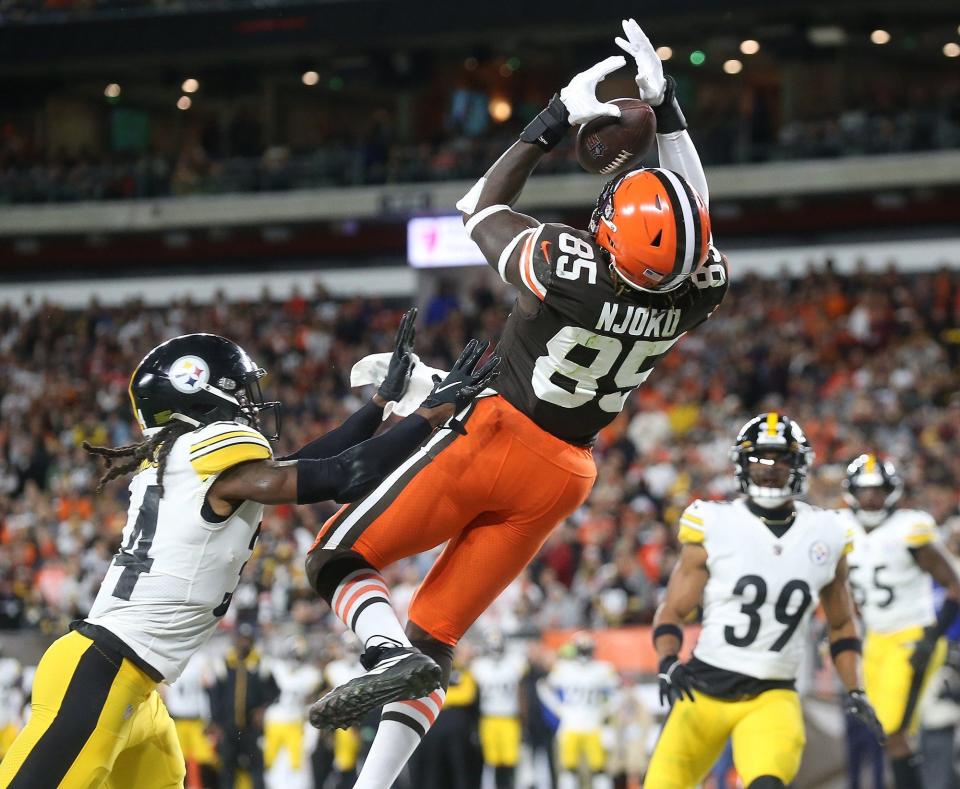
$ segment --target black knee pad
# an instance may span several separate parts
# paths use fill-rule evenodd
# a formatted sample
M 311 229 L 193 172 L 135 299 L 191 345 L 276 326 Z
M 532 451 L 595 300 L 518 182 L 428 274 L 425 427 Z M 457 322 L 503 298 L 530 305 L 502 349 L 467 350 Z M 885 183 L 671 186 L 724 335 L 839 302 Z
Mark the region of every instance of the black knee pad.
M 428 634 L 412 622 L 408 622 L 405 632 L 412 645 L 431 658 L 441 667 L 443 689 L 448 688 L 454 652 L 454 647 L 439 641 Z
M 757 778 L 748 785 L 747 789 L 785 789 L 785 784 L 777 777 L 768 775 L 764 775 Z
M 317 548 L 308 553 L 305 563 L 305 571 L 309 584 L 328 605 L 332 602 L 333 595 L 337 587 L 345 577 L 356 570 L 365 569 L 377 570 L 359 554 L 351 550 L 336 550 L 330 551 Z

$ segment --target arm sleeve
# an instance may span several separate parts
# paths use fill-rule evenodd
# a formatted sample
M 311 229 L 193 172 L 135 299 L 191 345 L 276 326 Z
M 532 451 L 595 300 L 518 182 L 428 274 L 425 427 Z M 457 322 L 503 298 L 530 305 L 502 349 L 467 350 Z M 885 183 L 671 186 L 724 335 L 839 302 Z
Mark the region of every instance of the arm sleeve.
M 936 541 L 938 537 L 936 523 L 932 517 L 925 513 L 917 512 L 914 520 L 905 531 L 905 540 L 908 548 L 918 548 Z
M 221 422 L 209 425 L 193 434 L 189 449 L 189 461 L 194 470 L 205 482 L 226 470 L 241 463 L 254 460 L 263 460 L 272 458 L 272 450 L 267 439 L 255 429 L 238 423 Z
M 353 414 L 338 427 L 306 444 L 301 449 L 279 460 L 319 459 L 334 457 L 349 448 L 372 437 L 383 420 L 383 409 L 371 400 Z
M 427 420 L 415 414 L 405 419 L 393 429 L 350 448 L 333 458 L 319 459 L 302 459 L 297 461 L 297 500 L 299 504 L 313 503 L 331 499 L 343 503 L 356 500 L 372 490 L 428 437 L 433 429 Z
M 705 524 L 700 500 L 697 500 L 687 507 L 680 517 L 678 539 L 681 544 L 690 544 L 703 545 L 705 538 Z
M 697 192 L 703 200 L 705 205 L 709 208 L 709 191 L 706 178 L 701 161 L 688 131 L 683 130 L 662 134 L 656 134 L 660 165 L 664 168 L 680 174 Z

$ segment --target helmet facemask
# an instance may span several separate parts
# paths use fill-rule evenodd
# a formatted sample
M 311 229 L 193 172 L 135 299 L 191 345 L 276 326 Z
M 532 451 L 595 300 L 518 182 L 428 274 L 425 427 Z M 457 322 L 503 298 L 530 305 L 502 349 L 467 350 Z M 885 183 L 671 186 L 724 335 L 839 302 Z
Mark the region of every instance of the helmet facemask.
M 744 426 L 731 453 L 740 489 L 752 502 L 766 509 L 775 509 L 806 493 L 808 485 L 808 473 L 814 454 L 798 424 L 775 413 L 760 415 Z
M 872 455 L 862 455 L 849 465 L 847 476 L 843 483 L 844 499 L 862 525 L 869 530 L 880 525 L 888 518 L 903 494 L 903 483 L 890 461 L 880 461 Z

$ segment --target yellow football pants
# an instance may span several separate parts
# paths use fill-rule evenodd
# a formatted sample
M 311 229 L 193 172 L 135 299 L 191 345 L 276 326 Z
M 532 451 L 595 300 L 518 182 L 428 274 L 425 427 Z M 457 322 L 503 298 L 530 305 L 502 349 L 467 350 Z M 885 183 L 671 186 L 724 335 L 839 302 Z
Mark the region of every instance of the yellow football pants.
M 903 730 L 912 735 L 919 729 L 919 700 L 926 685 L 944 663 L 947 652 L 946 639 L 940 639 L 923 676 L 915 678 L 909 661 L 915 642 L 922 638 L 923 628 L 913 627 L 891 633 L 868 632 L 864 643 L 863 664 L 865 691 L 876 712 L 885 732 L 889 734 Z
M 186 761 L 192 761 L 202 765 L 206 764 L 213 765 L 218 761 L 210 740 L 206 733 L 206 724 L 202 719 L 186 718 L 175 718 L 174 723 L 183 755 Z
M 582 762 L 586 763 L 591 772 L 600 772 L 604 770 L 606 765 L 606 752 L 603 746 L 600 730 L 582 732 L 561 730 L 559 734 L 559 760 L 562 771 L 578 771 Z
M 740 701 L 724 701 L 696 691 L 694 703 L 687 700 L 677 702 L 670 712 L 654 751 L 644 785 L 645 789 L 691 789 L 701 782 L 722 752 L 728 739 L 732 737 L 734 763 L 745 787 L 760 776 L 771 775 L 789 785 L 798 771 L 805 742 L 805 730 L 798 694 L 791 690 L 769 690 L 751 699 Z
M 271 768 L 282 749 L 286 749 L 291 770 L 299 770 L 301 766 L 303 757 L 303 721 L 291 722 L 270 721 L 266 723 L 264 731 L 264 763 L 267 769 Z
M 186 771 L 174 724 L 156 690 L 156 683 L 128 660 L 98 646 L 75 631 L 55 641 L 42 657 L 34 679 L 31 719 L 14 742 L 0 767 L 0 789 L 91 789 L 102 786 L 108 789 L 181 789 Z
M 356 768 L 361 745 L 360 735 L 354 727 L 349 729 L 338 729 L 334 731 L 333 750 L 333 761 L 335 769 L 343 774 L 352 771 Z
M 485 716 L 481 718 L 479 730 L 484 762 L 488 765 L 495 767 L 516 767 L 519 761 L 521 734 L 519 719 L 508 717 Z

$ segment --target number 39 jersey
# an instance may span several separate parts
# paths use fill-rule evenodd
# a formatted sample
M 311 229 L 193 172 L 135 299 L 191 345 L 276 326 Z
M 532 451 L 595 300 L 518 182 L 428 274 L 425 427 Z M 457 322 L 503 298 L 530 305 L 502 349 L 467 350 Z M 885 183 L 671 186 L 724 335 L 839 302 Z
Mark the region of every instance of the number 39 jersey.
M 544 224 L 522 233 L 504 253 L 504 265 L 510 255 L 518 257 L 522 282 L 542 304 L 537 316 L 524 316 L 517 305 L 508 319 L 498 351 L 503 361 L 494 387 L 508 401 L 550 434 L 577 444 L 591 444 L 597 433 L 620 413 L 628 394 L 646 380 L 658 360 L 665 355 L 683 334 L 706 320 L 721 302 L 727 290 L 727 271 L 723 257 L 711 246 L 707 261 L 693 276 L 673 291 L 657 292 L 618 287 L 611 274 L 608 253 L 587 233 L 561 224 Z
M 244 565 L 251 555 L 258 535 L 264 505 L 246 500 L 227 518 L 219 517 L 205 505 L 205 495 L 220 473 L 242 462 L 272 457 L 269 441 L 251 427 L 231 422 L 218 422 L 178 437 L 168 456 L 163 480 L 164 492 L 160 497 L 156 464 L 140 470 L 130 483 L 130 506 L 120 548 L 106 574 L 86 622 L 109 631 L 168 682 L 175 681 L 198 648 L 205 643 L 226 611 Z
M 820 590 L 834 579 L 838 562 L 849 549 L 850 537 L 845 523 L 834 511 L 820 510 L 798 501 L 796 520 L 779 539 L 740 499 L 732 502 L 695 502 L 681 515 L 680 542 L 701 544 L 707 552 L 708 581 L 703 595 L 703 625 L 693 656 L 711 666 L 762 680 L 795 680 L 808 638 L 809 622 L 818 602 Z
M 867 630 L 884 633 L 892 633 L 906 628 L 931 625 L 936 618 L 931 577 L 915 562 L 910 550 L 934 542 L 937 538 L 936 523 L 930 514 L 914 509 L 897 509 L 876 528 L 866 531 L 850 510 L 841 511 L 854 535 L 854 547 L 849 557 L 851 589 Z

